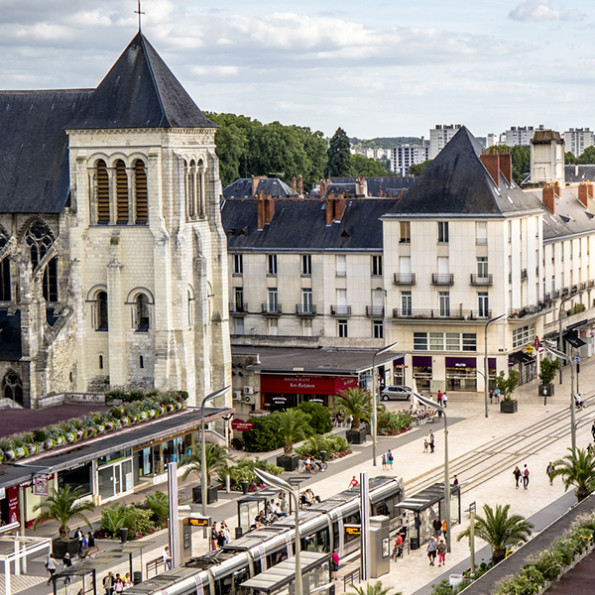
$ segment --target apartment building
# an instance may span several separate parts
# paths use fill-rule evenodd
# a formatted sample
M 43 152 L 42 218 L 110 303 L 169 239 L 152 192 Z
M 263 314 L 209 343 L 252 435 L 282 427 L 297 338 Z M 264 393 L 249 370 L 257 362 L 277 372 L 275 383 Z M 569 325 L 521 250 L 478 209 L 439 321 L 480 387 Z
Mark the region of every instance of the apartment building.
M 504 144 L 510 147 L 517 146 L 530 146 L 531 141 L 536 130 L 543 129 L 543 125 L 540 125 L 537 129 L 532 126 L 512 126 L 502 134 L 503 145 Z
M 426 144 L 421 145 L 401 144 L 392 148 L 390 153 L 391 171 L 401 176 L 409 176 L 409 166 L 422 163 L 430 158 L 430 147 Z
M 430 144 L 429 159 L 434 159 L 438 154 L 448 143 L 455 135 L 462 126 L 459 124 L 449 125 L 437 125 L 432 129 L 430 129 Z
M 564 147 L 564 152 L 571 152 L 575 157 L 579 157 L 584 151 L 588 147 L 595 145 L 595 133 L 588 128 L 571 128 L 563 133 Z

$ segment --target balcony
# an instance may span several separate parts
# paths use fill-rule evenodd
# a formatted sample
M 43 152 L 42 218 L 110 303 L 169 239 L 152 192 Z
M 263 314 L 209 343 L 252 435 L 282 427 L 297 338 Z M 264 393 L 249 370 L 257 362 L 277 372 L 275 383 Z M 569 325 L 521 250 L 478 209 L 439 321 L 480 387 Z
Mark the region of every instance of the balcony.
M 248 314 L 248 305 L 247 303 L 237 304 L 230 303 L 229 306 L 229 313 L 235 316 L 244 316 Z
M 347 305 L 331 305 L 331 315 L 339 317 L 346 317 L 351 316 L 351 306 Z
M 383 306 L 366 306 L 366 316 L 370 317 L 371 318 L 380 318 L 384 317 L 384 314 L 385 310 Z
M 570 290 L 571 294 L 576 294 L 578 291 L 578 285 L 573 285 Z
M 552 290 L 551 295 L 551 299 L 556 299 L 560 297 L 560 291 L 558 290 Z
M 528 273 L 527 269 L 522 269 L 521 272 L 521 281 L 526 281 L 528 278 Z
M 266 316 L 280 316 L 282 313 L 282 308 L 281 304 L 271 304 L 265 303 L 261 305 L 261 313 Z
M 595 285 L 595 281 L 593 280 L 591 280 L 587 282 L 587 287 L 589 288 L 593 288 Z
M 480 276 L 476 274 L 471 274 L 471 278 L 470 281 L 471 285 L 476 286 L 491 286 L 493 283 L 493 276 L 490 274 L 486 276 Z
M 454 274 L 432 273 L 432 284 L 438 286 L 452 286 L 454 283 Z
M 312 317 L 316 316 L 316 305 L 312 304 L 313 305 L 296 304 L 296 315 L 302 317 Z
M 416 282 L 416 278 L 415 273 L 394 273 L 394 285 L 414 285 Z
M 482 321 L 491 318 L 492 314 L 491 310 L 483 310 L 481 311 L 458 308 L 454 308 L 449 311 L 447 315 L 442 314 L 439 309 L 421 310 L 416 309 L 406 310 L 394 308 L 392 315 L 393 319 L 397 319 L 401 320 L 408 319 L 413 319 L 417 320 L 422 319 L 449 320 L 472 321 Z
M 563 288 L 561 294 L 564 297 L 569 295 L 569 288 Z
M 548 304 L 545 302 L 539 302 L 539 303 L 522 307 L 524 308 L 509 309 L 508 313 L 508 317 L 512 319 L 535 315 L 549 308 Z
M 580 290 L 585 290 L 587 287 L 587 283 L 585 282 L 581 282 L 580 285 Z

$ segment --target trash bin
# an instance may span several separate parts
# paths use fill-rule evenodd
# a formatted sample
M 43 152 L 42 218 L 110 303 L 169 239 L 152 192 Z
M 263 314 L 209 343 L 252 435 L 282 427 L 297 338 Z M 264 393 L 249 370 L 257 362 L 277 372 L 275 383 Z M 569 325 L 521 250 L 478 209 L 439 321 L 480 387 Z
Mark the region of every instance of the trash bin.
M 127 530 L 129 529 L 124 527 L 119 530 L 119 536 L 122 544 L 124 544 L 126 542 L 129 530 Z
M 241 527 L 236 527 L 235 530 L 235 539 L 238 539 L 242 537 L 243 535 L 243 528 Z
M 133 574 L 133 583 L 134 585 L 142 583 L 142 572 L 140 571 L 134 571 Z
M 419 549 L 419 541 L 417 537 L 411 537 L 410 542 L 410 549 L 413 550 Z
M 243 494 L 246 495 L 248 494 L 249 482 L 247 481 L 242 481 L 241 483 Z
M 202 501 L 201 493 L 201 489 L 200 485 L 192 488 L 192 499 L 194 503 L 201 503 Z

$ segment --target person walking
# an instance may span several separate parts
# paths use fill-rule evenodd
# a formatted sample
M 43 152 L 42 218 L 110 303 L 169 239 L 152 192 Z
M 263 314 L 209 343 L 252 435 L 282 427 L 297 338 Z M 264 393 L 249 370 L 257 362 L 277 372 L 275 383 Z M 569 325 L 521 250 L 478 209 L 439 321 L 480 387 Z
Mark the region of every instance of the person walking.
M 423 450 L 424 453 L 428 453 L 428 448 L 429 446 L 428 441 L 425 437 L 424 439 L 424 443 Z
M 448 396 L 446 392 L 443 395 L 443 407 L 446 408 L 447 408 Z
M 530 473 L 528 468 L 526 464 L 524 465 L 523 474 L 523 485 L 524 489 L 527 489 L 529 484 L 529 475 Z
M 489 394 L 489 398 L 490 404 L 493 404 L 494 392 L 494 390 L 492 389 L 490 389 Z
M 382 464 L 382 468 L 383 470 L 387 470 L 387 466 L 386 455 L 384 454 L 382 454 L 381 459 Z
M 112 595 L 114 586 L 114 577 L 112 572 L 110 571 L 103 579 L 102 583 L 105 591 L 105 595 Z
M 443 539 L 440 539 L 440 541 L 437 547 L 439 567 L 445 565 L 445 558 L 447 549 L 446 544 Z
M 348 488 L 352 488 L 360 486 L 359 485 L 359 483 L 354 474 L 349 484 Z
M 550 461 L 547 466 L 546 469 L 546 474 L 548 477 L 551 486 L 552 484 L 553 486 L 553 475 L 554 467 L 552 462 Z
M 443 394 L 441 390 L 439 390 L 437 394 L 437 404 L 440 406 L 442 406 L 443 398 Z
M 519 483 L 522 476 L 522 474 L 518 466 L 515 466 L 515 469 L 513 470 L 513 474 L 515 478 L 515 482 L 516 484 L 515 486 L 517 490 L 519 487 Z
M 165 545 L 162 555 L 162 560 L 167 569 L 171 570 L 172 566 L 172 560 L 169 549 L 169 546 Z
M 429 436 L 428 440 L 430 449 L 430 452 L 433 453 L 435 452 L 435 444 L 434 442 L 435 438 L 432 430 L 429 430 Z
M 456 474 L 455 476 L 454 474 L 453 479 L 453 485 L 455 485 L 455 486 L 459 484 L 459 482 Z
M 442 532 L 442 534 L 444 538 L 445 540 L 447 536 L 447 523 L 446 519 L 443 519 L 442 522 L 442 528 L 441 526 Z
M 397 562 L 398 556 L 399 558 L 402 554 L 402 550 L 403 538 L 401 534 L 402 533 L 398 533 L 395 539 L 393 553 L 392 552 L 392 557 L 395 562 Z
M 434 534 L 437 538 L 439 536 L 442 528 L 442 523 L 438 515 L 437 514 L 432 524 L 434 532 Z
M 495 404 L 499 404 L 500 393 L 500 389 L 498 388 L 497 387 L 494 391 L 494 400 Z
M 388 468 L 388 470 L 392 472 L 393 468 L 394 457 L 390 449 L 389 449 L 386 454 L 386 461 Z
M 52 552 L 47 558 L 45 564 L 46 569 L 49 573 L 49 577 L 47 582 L 47 586 L 51 584 L 55 573 L 57 569 L 57 562 Z
M 591 428 L 591 431 L 594 442 L 595 440 L 595 421 L 594 421 Z
M 435 537 L 431 536 L 428 542 L 427 549 L 427 554 L 429 561 L 429 566 L 434 566 L 438 547 L 438 543 Z
M 337 552 L 333 552 L 331 556 L 331 568 L 333 580 L 338 580 L 339 558 L 339 556 Z

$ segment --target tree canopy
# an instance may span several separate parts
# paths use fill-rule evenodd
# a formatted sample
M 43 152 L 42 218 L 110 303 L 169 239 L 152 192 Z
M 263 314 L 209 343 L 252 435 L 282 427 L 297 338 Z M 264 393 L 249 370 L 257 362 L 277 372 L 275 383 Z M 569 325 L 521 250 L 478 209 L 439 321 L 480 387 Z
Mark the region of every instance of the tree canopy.
M 327 154 L 328 158 L 325 170 L 325 177 L 334 177 L 349 176 L 351 172 L 351 163 L 350 144 L 349 139 L 345 131 L 340 126 L 330 140 Z
M 433 160 L 427 160 L 419 164 L 414 164 L 409 167 L 409 175 L 414 176 L 420 176 L 430 164 Z

